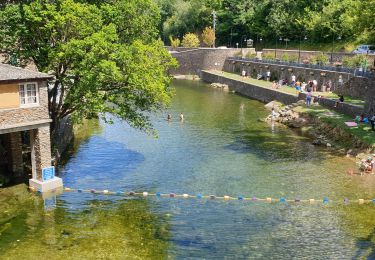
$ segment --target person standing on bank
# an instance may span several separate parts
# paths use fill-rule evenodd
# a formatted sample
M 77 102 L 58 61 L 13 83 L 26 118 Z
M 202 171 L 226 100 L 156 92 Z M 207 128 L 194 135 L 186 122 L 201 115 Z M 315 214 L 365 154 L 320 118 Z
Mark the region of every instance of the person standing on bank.
M 181 122 L 184 121 L 184 116 L 181 112 L 180 114 L 180 120 Z
M 375 113 L 372 113 L 372 116 L 369 116 L 370 121 L 372 130 L 375 131 Z
M 267 80 L 268 81 L 270 81 L 271 75 L 271 73 L 269 69 L 266 74 Z
M 293 88 L 295 85 L 296 81 L 296 77 L 293 73 L 291 79 L 292 80 L 291 85 Z

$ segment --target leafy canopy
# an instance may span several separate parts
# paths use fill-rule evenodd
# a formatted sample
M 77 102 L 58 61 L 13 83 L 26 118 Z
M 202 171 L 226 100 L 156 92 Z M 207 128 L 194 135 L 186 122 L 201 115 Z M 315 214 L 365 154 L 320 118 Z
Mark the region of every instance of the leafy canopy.
M 162 43 L 156 39 L 158 34 L 159 12 L 152 0 L 119 0 L 105 1 L 98 4 L 81 3 L 73 0 L 59 0 L 55 1 L 37 0 L 27 4 L 10 4 L 0 11 L 0 31 L 2 36 L 0 48 L 9 54 L 16 54 L 21 65 L 31 59 L 41 71 L 53 73 L 55 77 L 49 88 L 49 105 L 51 116 L 55 122 L 69 115 L 76 121 L 88 118 L 99 116 L 105 119 L 110 114 L 127 121 L 131 126 L 147 131 L 152 129 L 148 119 L 148 113 L 164 108 L 169 102 L 172 92 L 169 86 L 170 78 L 167 74 L 167 70 L 171 67 L 176 66 L 176 62 L 163 47 Z

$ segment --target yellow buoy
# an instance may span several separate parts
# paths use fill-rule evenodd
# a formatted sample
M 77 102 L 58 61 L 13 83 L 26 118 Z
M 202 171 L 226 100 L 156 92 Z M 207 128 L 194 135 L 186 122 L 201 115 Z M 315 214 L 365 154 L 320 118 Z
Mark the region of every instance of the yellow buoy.
M 272 202 L 272 198 L 268 197 L 266 199 L 267 202 Z
M 184 199 L 185 198 L 188 198 L 190 196 L 187 194 L 183 194 Z
M 364 199 L 360 199 L 358 200 L 359 204 L 364 204 Z
M 225 195 L 224 198 L 225 200 L 229 200 L 230 198 L 230 196 Z
M 148 192 L 143 192 L 143 196 L 148 196 Z
M 103 190 L 104 195 L 105 194 L 109 193 L 109 191 L 107 190 Z
M 316 203 L 315 202 L 315 199 L 309 199 L 309 203 L 312 204 Z

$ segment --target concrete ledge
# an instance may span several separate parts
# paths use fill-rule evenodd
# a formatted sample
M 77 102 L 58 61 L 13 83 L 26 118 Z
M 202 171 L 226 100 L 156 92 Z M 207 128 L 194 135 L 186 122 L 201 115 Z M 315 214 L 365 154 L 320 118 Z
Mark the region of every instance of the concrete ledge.
M 46 192 L 63 187 L 63 183 L 61 178 L 55 177 L 52 179 L 44 182 L 36 179 L 30 179 L 29 182 L 29 186 L 32 188 L 41 192 Z
M 49 125 L 52 121 L 51 119 L 43 119 L 45 120 L 41 120 L 24 123 L 9 125 L 4 126 L 0 126 L 0 134 L 4 134 L 14 132 L 25 131 L 33 129 L 35 129 Z

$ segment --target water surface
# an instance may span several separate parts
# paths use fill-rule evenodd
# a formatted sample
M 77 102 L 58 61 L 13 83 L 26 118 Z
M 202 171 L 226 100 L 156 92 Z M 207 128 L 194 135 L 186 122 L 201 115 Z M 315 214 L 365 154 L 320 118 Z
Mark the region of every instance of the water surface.
M 331 200 L 356 199 L 360 198 L 371 199 L 375 196 L 374 177 L 347 176 L 346 171 L 354 166 L 351 160 L 335 156 L 334 152 L 312 146 L 311 140 L 281 126 L 267 124 L 258 120 L 268 115 L 263 104 L 234 94 L 210 88 L 199 82 L 175 81 L 176 93 L 170 109 L 153 117 L 152 121 L 159 134 L 157 139 L 139 132 L 116 120 L 112 126 L 103 123 L 90 125 L 83 131 L 85 135 L 68 161 L 60 170 L 65 185 L 71 188 L 145 191 L 149 192 L 228 195 L 234 196 L 315 199 L 320 200 L 327 196 Z M 19 209 L 17 217 L 3 221 L 0 225 L 8 225 L 0 235 L 0 250 L 4 259 L 34 259 L 36 255 L 43 259 L 85 259 L 89 258 L 122 259 L 198 259 L 328 259 L 375 258 L 375 206 L 337 203 L 311 205 L 290 203 L 273 203 L 166 198 L 128 198 L 88 194 L 65 193 L 57 198 L 56 210 L 44 211 L 43 199 L 34 197 Z M 185 119 L 183 123 L 179 121 L 179 113 L 184 113 Z M 172 115 L 171 123 L 165 120 L 168 113 Z

